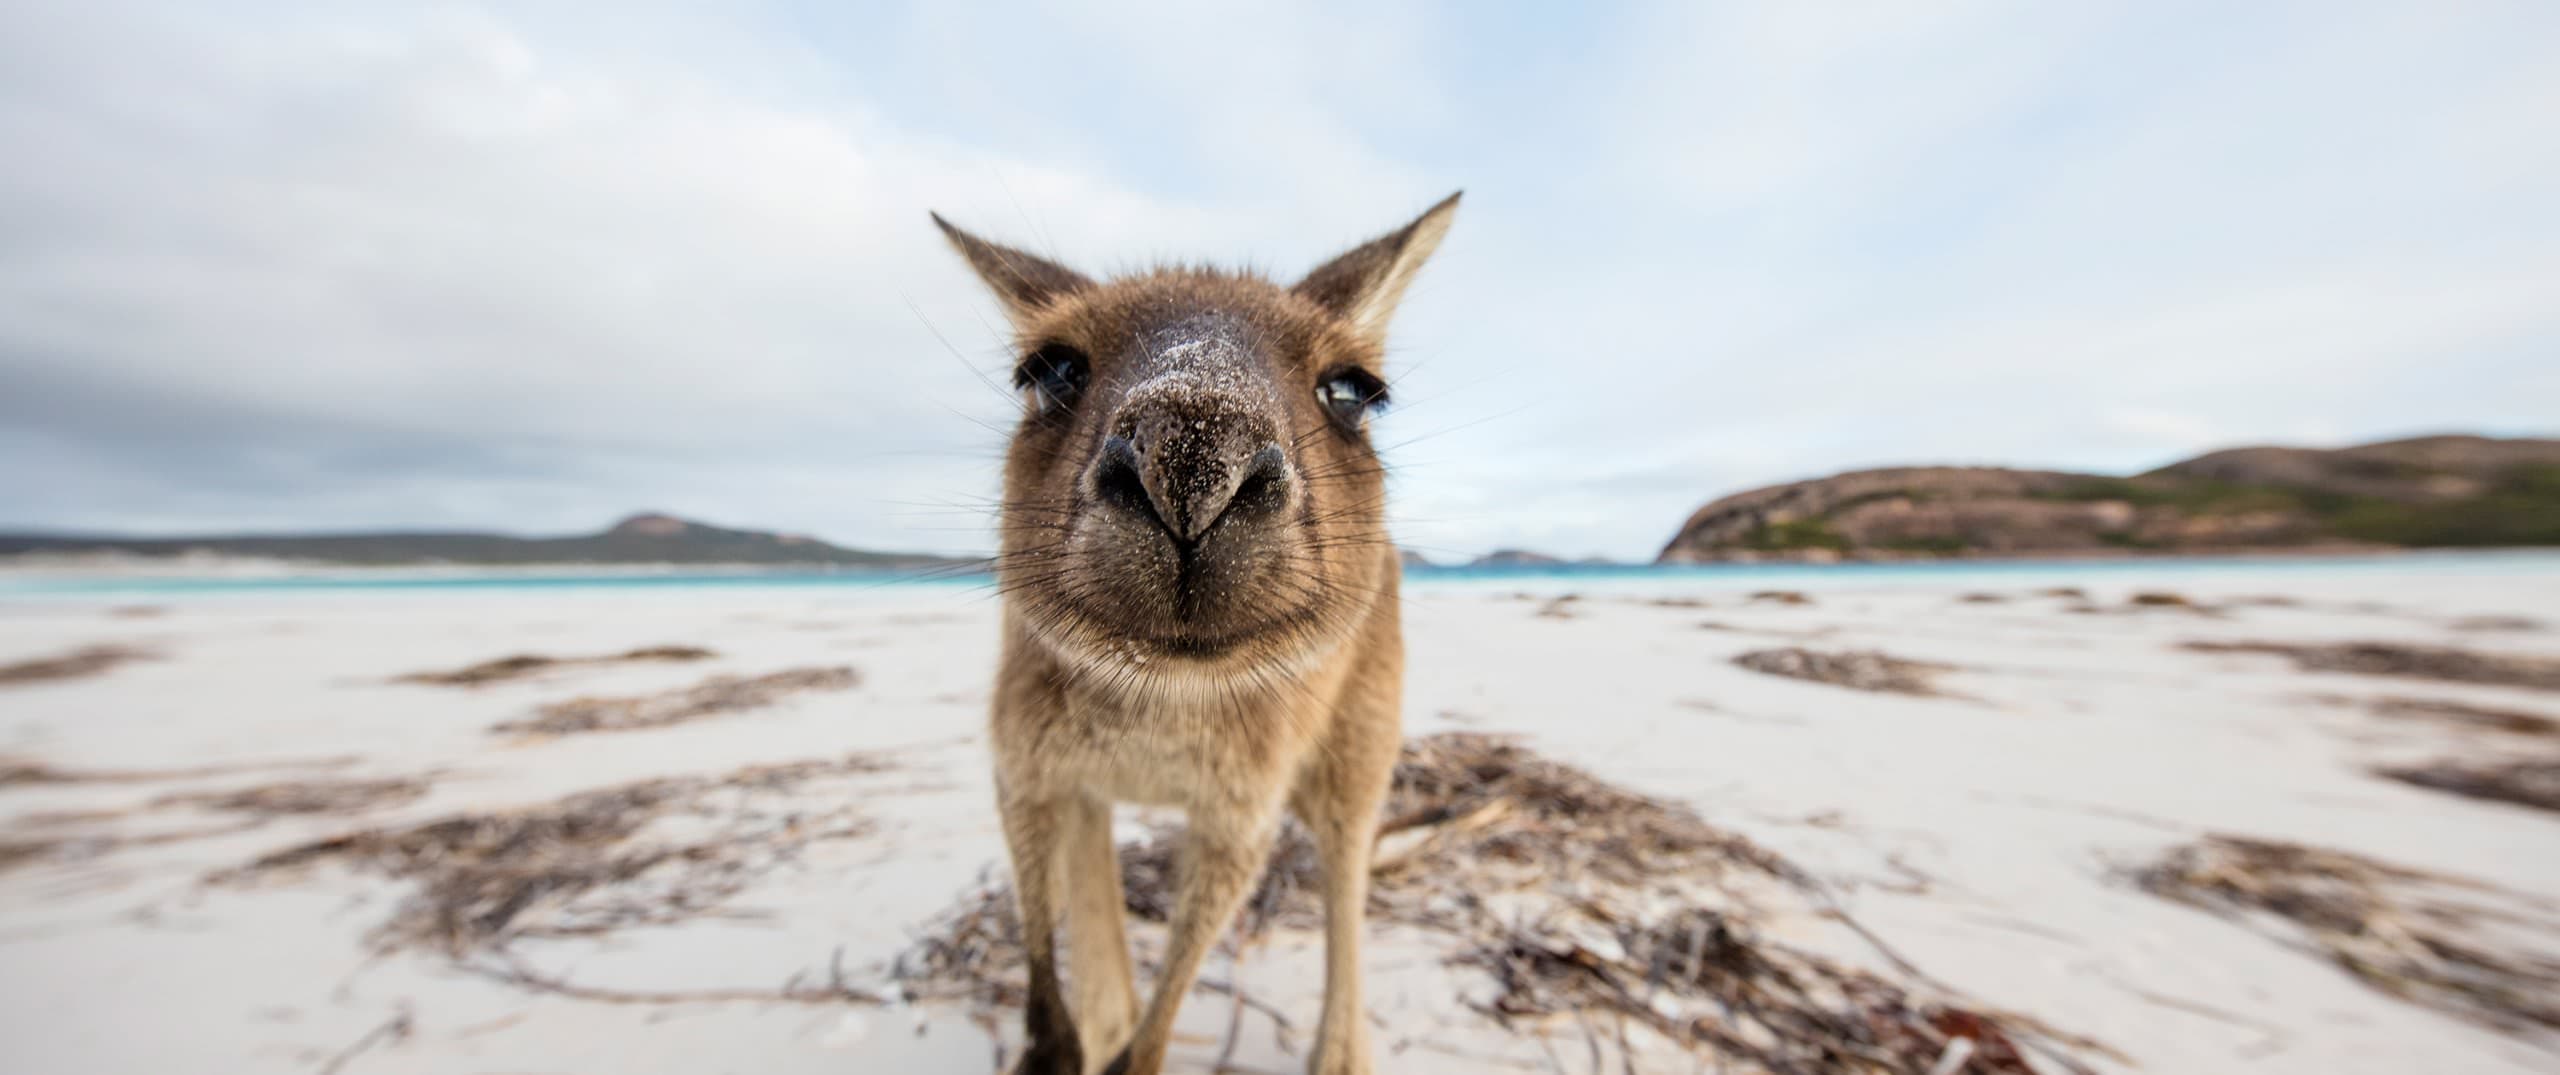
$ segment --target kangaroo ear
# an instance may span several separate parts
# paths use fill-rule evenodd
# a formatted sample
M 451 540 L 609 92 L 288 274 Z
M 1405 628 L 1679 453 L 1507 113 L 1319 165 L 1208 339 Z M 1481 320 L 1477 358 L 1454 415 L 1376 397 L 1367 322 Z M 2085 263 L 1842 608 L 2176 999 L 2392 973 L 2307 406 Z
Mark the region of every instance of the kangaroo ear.
M 1061 296 L 1092 287 L 1092 280 L 1070 269 L 1023 251 L 984 240 L 960 229 L 934 212 L 932 220 L 980 278 L 990 287 L 1011 319 L 1018 323 Z
M 1293 290 L 1343 317 L 1372 339 L 1383 339 L 1387 324 L 1410 282 L 1441 241 L 1449 227 L 1461 197 L 1461 191 L 1448 196 L 1402 228 L 1362 244 L 1311 271 Z

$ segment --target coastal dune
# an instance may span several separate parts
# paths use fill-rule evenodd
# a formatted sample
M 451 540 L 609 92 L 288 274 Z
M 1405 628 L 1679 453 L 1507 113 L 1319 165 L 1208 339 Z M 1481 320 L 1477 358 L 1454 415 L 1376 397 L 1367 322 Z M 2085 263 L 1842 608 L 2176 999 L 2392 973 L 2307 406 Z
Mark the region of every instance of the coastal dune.
M 2560 440 L 2443 434 L 2331 449 L 2259 446 L 2218 450 L 2131 477 L 1999 467 L 1910 466 L 1865 470 L 1731 493 L 1693 512 L 1657 557 L 1663 564 L 1772 559 L 1812 560 L 1983 557 L 2345 552 L 2434 547 L 2528 547 L 2560 544 Z

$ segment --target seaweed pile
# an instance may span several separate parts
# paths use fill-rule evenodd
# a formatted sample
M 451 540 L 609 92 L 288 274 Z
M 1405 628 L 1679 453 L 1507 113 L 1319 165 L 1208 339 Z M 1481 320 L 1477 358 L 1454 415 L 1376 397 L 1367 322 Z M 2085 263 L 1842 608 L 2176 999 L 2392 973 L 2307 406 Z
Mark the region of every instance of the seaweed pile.
M 875 773 L 887 766 L 867 755 L 754 767 L 719 776 L 662 778 L 594 790 L 520 810 L 459 815 L 406 827 L 365 829 L 277 851 L 210 879 L 214 884 L 247 885 L 327 863 L 410 882 L 410 892 L 371 936 L 379 951 L 428 950 L 456 958 L 500 952 L 521 938 L 588 936 L 712 914 L 757 878 L 788 863 L 813 842 L 861 836 L 872 827 L 844 795 L 803 795 L 808 782 Z
M 1940 695 L 1934 684 L 1935 676 L 1949 670 L 1949 666 L 1900 658 L 1872 651 L 1827 652 L 1791 647 L 1747 652 L 1732 659 L 1734 664 L 1756 672 L 1874 692 L 1927 696 Z
M 217 792 L 194 792 L 165 795 L 154 801 L 154 805 L 183 806 L 262 817 L 346 813 L 406 804 L 426 795 L 430 781 L 415 777 L 392 778 L 288 781 Z
M 0 685 L 19 685 L 89 677 L 101 674 L 120 665 L 153 657 L 150 651 L 134 647 L 117 645 L 94 645 L 51 656 L 0 664 Z
M 50 862 L 77 862 L 128 848 L 154 846 L 249 831 L 281 815 L 350 811 L 405 803 L 423 795 L 429 784 L 423 777 L 376 780 L 314 779 L 282 782 L 222 792 L 170 793 L 139 807 L 42 811 L 15 815 L 0 832 L 0 871 Z M 0 791 L 21 787 L 174 782 L 279 770 L 337 769 L 355 763 L 353 758 L 288 759 L 164 769 L 102 770 L 64 769 L 35 759 L 0 755 Z M 248 815 L 246 819 L 213 827 L 131 834 L 100 827 L 145 809 L 191 807 Z
M 2339 968 L 2386 993 L 2510 1032 L 2560 1030 L 2560 926 L 2548 906 L 2473 882 L 2379 862 L 2356 854 L 2269 840 L 2219 835 L 2176 847 L 2132 874 L 2134 883 L 2156 895 L 2223 914 L 2327 956 Z
M 2344 673 L 2553 690 L 2560 690 L 2560 658 L 2490 653 L 2452 647 L 2386 642 L 2306 643 L 2194 641 L 2182 645 L 2192 652 L 2262 654 L 2286 657 L 2300 670 Z
M 266 771 L 300 769 L 338 769 L 354 764 L 358 759 L 348 756 L 267 760 L 162 769 L 100 770 L 64 769 L 35 759 L 0 754 L 0 789 L 16 785 L 46 785 L 108 783 L 138 783 L 188 780 Z
M 1448 965 L 1481 970 L 1486 992 L 1469 1003 L 1486 1018 L 1518 1030 L 1549 1023 L 1614 1026 L 1626 1071 L 1663 1054 L 1680 1056 L 1682 1072 L 1711 1056 L 1736 1072 L 2006 1073 L 2084 1069 L 2069 1053 L 2101 1050 L 2021 1017 L 1973 1006 L 1886 953 L 1899 978 L 1846 966 L 1777 940 L 1771 927 L 1787 917 L 1846 920 L 1815 880 L 1767 849 L 1707 822 L 1682 806 L 1614 786 L 1497 737 L 1451 732 L 1409 741 L 1398 766 L 1374 865 L 1371 921 L 1421 931 L 1449 949 Z M 1020 935 L 1008 889 L 987 882 L 933 923 L 889 972 L 905 999 L 1001 1008 L 1022 1003 Z M 1310 842 L 1292 829 L 1283 836 L 1238 928 L 1243 940 L 1320 923 L 1317 863 Z M 1162 921 L 1170 908 L 1179 837 L 1162 833 L 1120 849 L 1128 911 L 1141 920 Z
M 588 657 L 560 658 L 537 654 L 518 654 L 480 662 L 457 669 L 412 673 L 395 677 L 395 682 L 442 686 L 477 686 L 522 678 L 541 672 L 572 666 L 651 662 L 689 662 L 716 657 L 715 651 L 698 646 L 662 645 L 635 649 L 616 654 Z
M 2550 811 L 2560 811 L 2560 757 L 2510 761 L 2474 761 L 2443 759 L 2423 764 L 2379 767 L 2375 770 L 2376 775 L 2416 786 L 2488 801 L 2525 806 Z
M 795 668 L 753 677 L 717 675 L 689 687 L 654 694 L 631 696 L 582 696 L 545 704 L 532 717 L 502 722 L 492 727 L 494 733 L 521 735 L 557 735 L 604 731 L 624 731 L 655 728 L 711 717 L 767 707 L 792 694 L 811 691 L 850 689 L 860 682 L 854 669 L 844 666 Z
M 2027 1073 L 2039 1070 L 2028 1058 L 2061 1042 L 2095 1050 L 2015 1013 L 1992 1013 L 1948 1002 L 1942 990 L 1893 980 L 1771 942 L 1731 913 L 1690 906 L 1654 918 L 1627 920 L 1587 912 L 1515 927 L 1460 956 L 1460 962 L 1483 968 L 1500 985 L 1488 1012 L 1506 1024 L 1522 1018 L 1605 1015 L 1617 1022 L 1621 1055 L 1633 1052 L 1622 1035 L 1629 1021 L 1667 1040 L 1754 1072 Z M 2046 1054 L 2057 1068 L 2083 1070 L 2068 1058 Z
M 2373 700 L 2369 706 L 2376 715 L 2397 719 L 2427 721 L 2458 729 L 2488 731 L 2535 737 L 2560 737 L 2560 720 L 2539 714 L 2509 709 L 2487 707 L 2446 700 L 2392 696 Z
M 2170 591 L 2141 591 L 2130 594 L 2125 605 L 2131 609 L 2163 609 L 2205 613 L 2210 613 L 2210 608 L 2176 592 Z

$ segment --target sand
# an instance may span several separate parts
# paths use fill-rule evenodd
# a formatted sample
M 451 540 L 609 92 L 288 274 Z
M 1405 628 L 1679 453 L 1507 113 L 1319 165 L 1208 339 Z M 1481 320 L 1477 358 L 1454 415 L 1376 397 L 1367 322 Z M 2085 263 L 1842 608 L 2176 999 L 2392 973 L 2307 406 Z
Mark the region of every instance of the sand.
M 738 587 L 77 595 L 0 599 L 0 664 L 115 646 L 150 658 L 0 688 L 0 849 L 0 964 L 0 1047 L 12 1072 L 988 1071 L 1014 1039 L 1009 1017 L 992 1034 L 961 1004 L 900 1005 L 887 967 L 943 915 L 1004 875 L 981 728 L 998 610 L 978 588 Z M 2518 762 L 2560 751 L 2548 737 L 2388 714 L 2413 700 L 2560 717 L 2560 691 L 2302 669 L 2279 654 L 2184 649 L 2185 642 L 2380 642 L 2560 656 L 2560 569 L 2491 563 L 2452 570 L 2077 571 L 2068 565 L 1960 577 L 1788 574 L 1807 601 L 1752 600 L 1762 581 L 1423 583 L 1408 595 L 1408 733 L 1493 732 L 1636 793 L 1678 804 L 1805 869 L 1874 938 L 1951 993 L 2091 1041 L 2070 1055 L 2096 1071 L 2531 1072 L 2560 1066 L 2550 1034 L 2495 1027 L 2373 988 L 2283 934 L 2146 893 L 2128 873 L 2210 833 L 2298 842 L 2478 884 L 2531 910 L 2560 899 L 2560 814 L 2382 779 L 2375 770 L 2453 759 Z M 875 762 L 754 799 L 761 828 L 793 841 L 714 908 L 647 923 L 533 930 L 492 951 L 382 948 L 414 881 L 357 862 L 322 860 L 242 879 L 241 867 L 316 840 L 547 807 L 595 789 L 857 755 Z M 1368 962 L 1382 1071 L 1558 1071 L 1619 1070 L 1613 1029 L 1487 1017 L 1488 980 L 1428 932 L 1382 927 Z M 1206 992 L 1189 1001 L 1172 1070 L 1293 1071 L 1317 1012 L 1319 946 L 1285 928 L 1209 977 L 1241 983 L 1255 1008 Z M 525 735 L 526 720 L 567 699 L 673 696 L 709 681 L 842 667 L 854 673 L 678 723 Z M 1927 663 L 1932 694 L 1865 690 L 1756 671 L 1736 657 L 1790 649 Z M 1836 921 L 1772 920 L 1770 936 L 1860 970 L 1907 980 L 1892 958 Z M 474 686 L 401 680 L 525 653 L 573 660 Z M 717 656 L 677 662 L 577 660 L 659 646 L 705 646 Z M 1635 1071 L 1715 1070 L 1638 1041 Z M 2530 922 L 2501 934 L 2521 952 L 2555 951 Z M 1130 840 L 1157 819 L 1123 815 Z M 2190 604 L 2128 600 L 2173 591 Z M 1300 1032 L 1284 1046 L 1271 1012 Z

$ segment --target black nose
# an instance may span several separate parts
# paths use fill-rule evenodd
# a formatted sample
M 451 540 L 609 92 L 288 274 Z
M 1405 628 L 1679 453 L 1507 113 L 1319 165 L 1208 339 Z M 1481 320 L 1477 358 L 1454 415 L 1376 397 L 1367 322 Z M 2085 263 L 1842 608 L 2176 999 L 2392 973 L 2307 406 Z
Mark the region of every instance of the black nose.
M 1249 521 L 1275 515 L 1284 509 L 1293 483 L 1283 448 L 1239 423 L 1171 414 L 1136 417 L 1116 424 L 1122 430 L 1105 438 L 1091 476 L 1096 499 L 1121 511 L 1151 519 L 1179 544 L 1193 544 L 1222 520 Z

